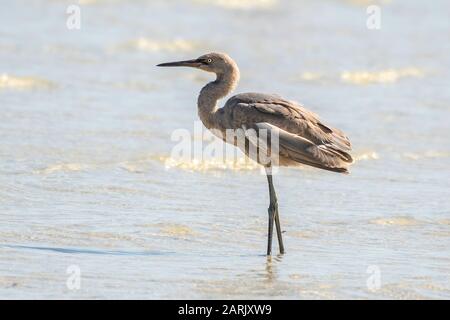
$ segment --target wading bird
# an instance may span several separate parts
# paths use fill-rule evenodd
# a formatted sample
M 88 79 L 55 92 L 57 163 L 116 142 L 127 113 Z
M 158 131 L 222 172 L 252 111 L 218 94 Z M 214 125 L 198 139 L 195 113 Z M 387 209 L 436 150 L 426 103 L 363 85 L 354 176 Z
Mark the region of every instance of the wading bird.
M 228 55 L 221 53 L 208 53 L 196 59 L 158 64 L 159 67 L 191 67 L 216 74 L 216 80 L 209 83 L 201 89 L 198 99 L 198 115 L 207 129 L 222 132 L 231 129 L 254 129 L 257 133 L 263 130 L 278 137 L 277 155 L 279 164 L 283 166 L 307 165 L 326 170 L 342 173 L 348 173 L 348 167 L 353 161 L 349 153 L 351 146 L 349 139 L 339 130 L 326 125 L 314 114 L 295 102 L 284 99 L 277 95 L 254 93 L 245 93 L 236 95 L 230 98 L 221 109 L 217 106 L 218 101 L 233 91 L 239 80 L 240 74 L 237 65 Z M 270 204 L 268 210 L 268 236 L 267 255 L 271 255 L 273 224 L 275 222 L 280 253 L 284 254 L 284 248 L 277 199 L 272 179 L 271 163 L 262 163 L 254 158 L 265 167 L 269 188 Z M 248 144 L 243 151 L 248 155 Z M 253 142 L 249 139 L 248 143 Z

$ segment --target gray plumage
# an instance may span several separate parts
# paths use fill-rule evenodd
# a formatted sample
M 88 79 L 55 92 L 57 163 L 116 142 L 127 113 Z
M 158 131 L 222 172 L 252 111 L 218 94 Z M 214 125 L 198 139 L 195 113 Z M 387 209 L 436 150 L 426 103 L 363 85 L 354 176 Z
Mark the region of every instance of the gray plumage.
M 239 80 L 240 73 L 236 64 L 228 55 L 221 53 L 208 53 L 196 59 L 162 64 L 157 66 L 183 66 L 192 67 L 216 74 L 217 78 L 203 87 L 198 98 L 198 114 L 204 125 L 212 131 L 219 131 L 224 138 L 227 129 L 255 129 L 256 134 L 263 128 L 270 135 L 276 134 L 279 139 L 279 165 L 292 166 L 303 164 L 330 171 L 348 173 L 348 167 L 353 161 L 349 152 L 351 148 L 350 142 L 343 132 L 324 124 L 319 117 L 299 104 L 276 95 L 256 93 L 245 93 L 232 96 L 221 109 L 217 105 L 218 101 L 233 91 Z M 269 232 L 268 255 L 271 251 L 272 225 L 275 219 L 280 249 L 280 253 L 284 252 L 279 221 L 277 201 L 272 182 L 271 171 L 267 171 L 271 204 L 269 208 Z M 248 155 L 248 145 L 243 150 Z M 263 163 L 267 168 L 270 164 Z M 252 144 L 251 139 L 247 141 Z M 258 157 L 254 160 L 259 161 Z
M 271 95 L 256 93 L 245 93 L 234 96 L 227 101 L 223 109 L 219 109 L 220 122 L 225 123 L 235 129 L 244 126 L 259 129 L 263 128 L 270 131 L 276 130 L 279 137 L 279 147 L 280 165 L 287 165 L 304 164 L 332 171 L 347 172 L 348 164 L 352 163 L 352 157 L 348 152 L 351 148 L 348 138 L 340 131 L 322 123 L 316 115 L 294 102 L 286 100 L 276 95 Z

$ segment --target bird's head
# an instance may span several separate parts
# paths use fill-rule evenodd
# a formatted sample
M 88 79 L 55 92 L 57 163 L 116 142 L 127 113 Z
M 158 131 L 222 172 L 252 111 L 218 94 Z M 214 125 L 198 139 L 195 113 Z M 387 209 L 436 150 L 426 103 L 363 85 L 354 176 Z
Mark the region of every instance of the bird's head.
M 225 74 L 232 71 L 237 70 L 237 65 L 227 54 L 214 52 L 212 53 L 205 54 L 195 59 L 165 63 L 158 64 L 157 66 L 162 67 L 191 67 L 214 73 L 218 75 Z

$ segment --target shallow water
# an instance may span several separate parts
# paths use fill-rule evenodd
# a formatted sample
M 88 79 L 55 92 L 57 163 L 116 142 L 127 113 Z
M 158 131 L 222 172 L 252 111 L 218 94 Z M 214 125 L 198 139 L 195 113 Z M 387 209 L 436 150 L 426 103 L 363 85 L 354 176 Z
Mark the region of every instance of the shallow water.
M 97 0 L 81 1 L 81 30 L 67 30 L 65 10 L 71 1 L 42 0 L 28 1 L 9 1 L 8 10 L 1 10 L 0 49 L 0 262 L 0 298 L 263 298 L 312 299 L 450 298 L 450 80 L 449 5 L 447 1 L 379 1 L 382 7 L 381 31 L 366 29 L 366 7 L 371 1 L 143 1 Z M 329 123 L 344 130 L 353 142 L 356 161 L 349 176 L 309 169 L 282 169 L 275 177 L 287 254 L 268 259 L 264 256 L 268 199 L 266 180 L 257 167 L 240 160 L 225 164 L 212 160 L 181 162 L 171 157 L 173 129 L 195 130 L 197 93 L 210 76 L 195 70 L 164 70 L 153 67 L 156 63 L 194 57 L 212 50 L 228 52 L 239 64 L 242 76 L 237 91 L 275 92 L 303 103 Z M 71 265 L 80 269 L 81 279 L 79 290 L 67 285 Z M 376 275 L 380 285 L 370 285 Z

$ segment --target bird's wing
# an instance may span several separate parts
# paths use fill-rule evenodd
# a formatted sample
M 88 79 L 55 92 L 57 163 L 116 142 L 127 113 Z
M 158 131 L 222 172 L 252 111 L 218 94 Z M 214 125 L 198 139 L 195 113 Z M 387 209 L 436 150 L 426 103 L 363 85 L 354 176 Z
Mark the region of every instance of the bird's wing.
M 302 137 L 295 135 L 268 123 L 257 123 L 249 126 L 245 126 L 245 130 L 254 129 L 258 134 L 256 139 L 248 138 L 249 142 L 254 145 L 254 150 L 259 150 L 263 145 L 269 148 L 263 147 L 263 152 L 258 151 L 258 159 L 263 159 L 266 155 L 271 158 L 270 162 L 275 165 L 280 159 L 275 158 L 278 156 L 296 162 L 331 171 L 348 173 L 348 166 L 352 161 L 351 156 L 345 152 L 333 148 L 327 145 L 317 145 L 310 141 Z M 265 131 L 264 138 L 259 137 L 263 129 Z M 266 158 L 265 164 L 269 163 Z M 247 154 L 249 150 L 245 150 Z
M 259 123 L 268 123 L 279 128 L 288 133 L 304 138 L 317 145 L 326 145 L 339 151 L 346 152 L 351 150 L 351 144 L 347 136 L 341 131 L 326 125 L 321 121 L 318 116 L 295 102 L 286 100 L 277 95 L 273 95 L 254 93 L 245 93 L 234 96 L 228 100 L 223 109 L 224 117 L 229 122 L 228 125 L 233 128 L 238 128 L 247 125 Z

